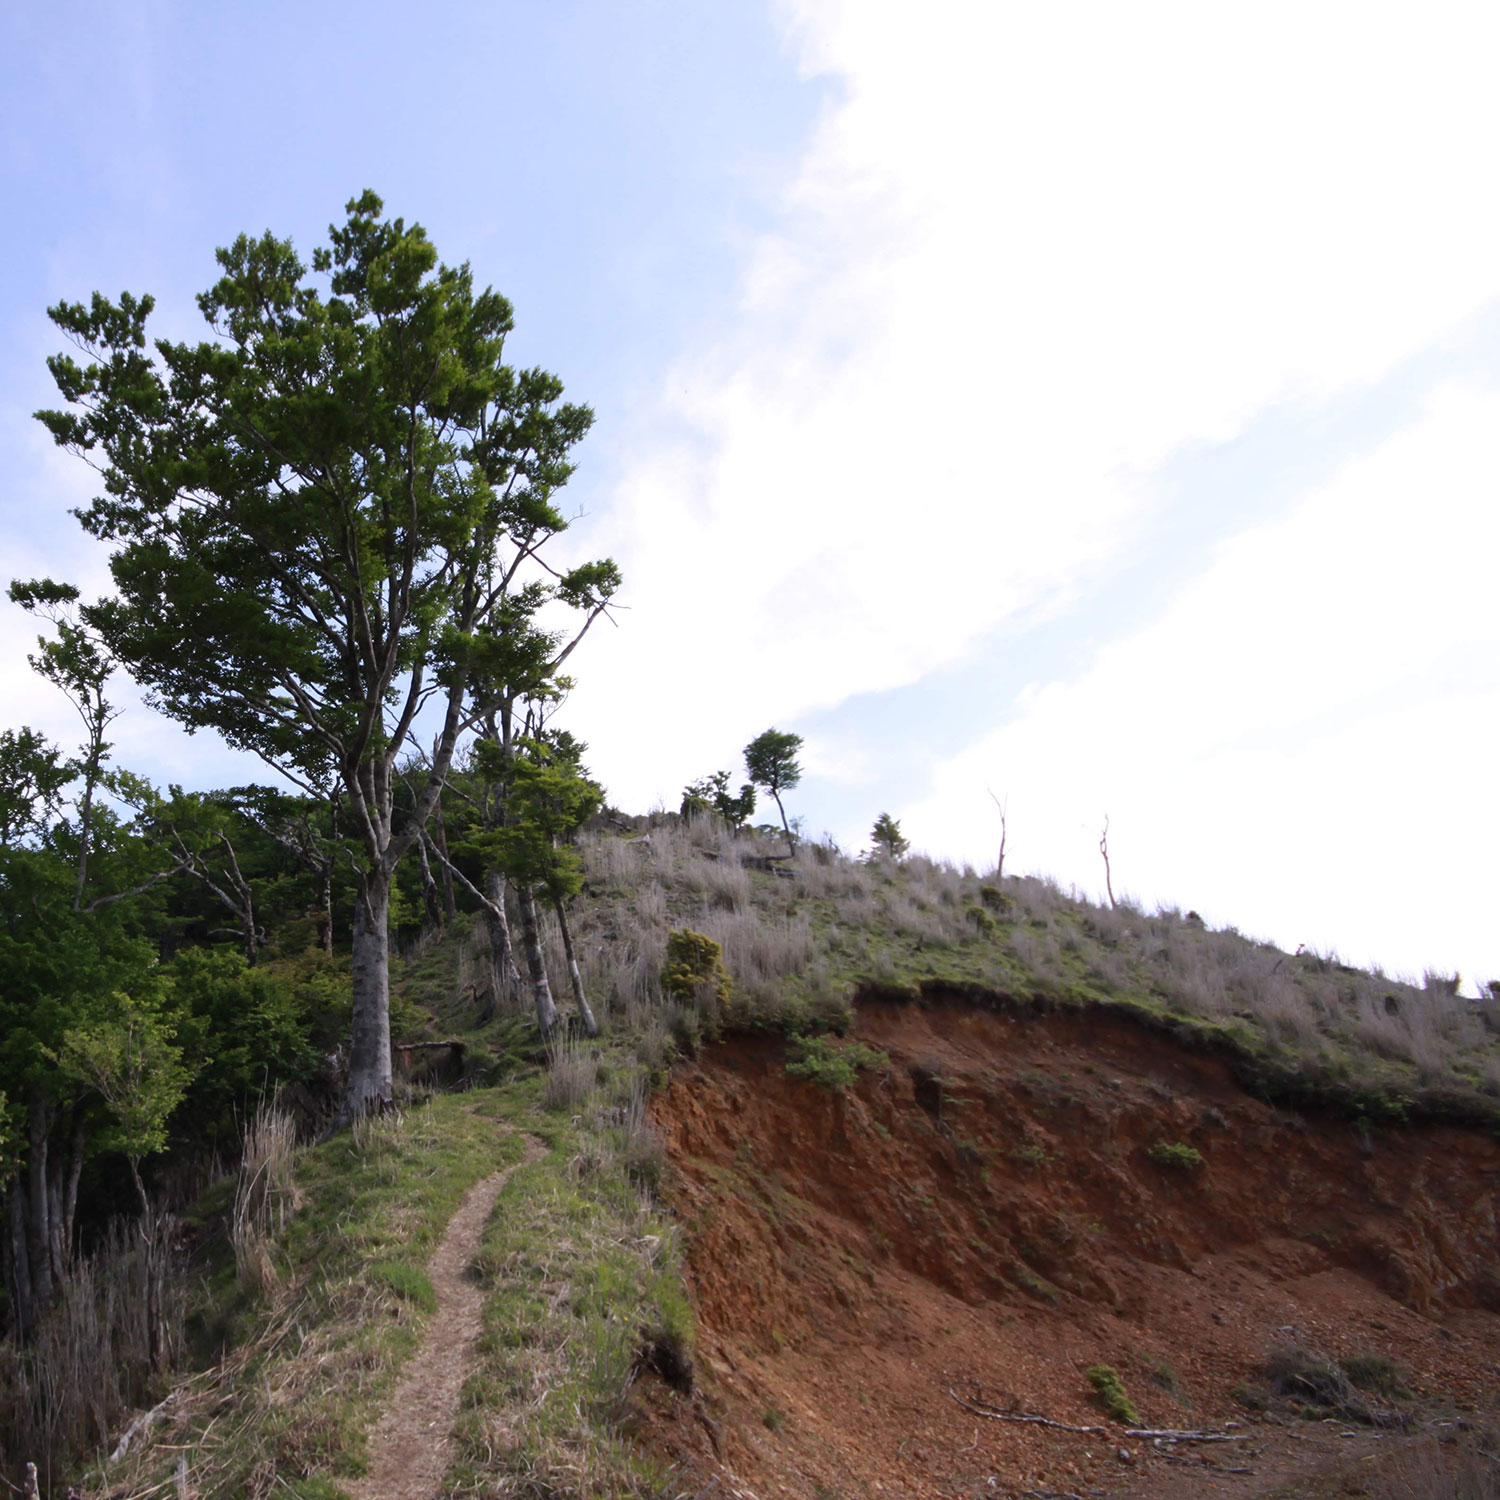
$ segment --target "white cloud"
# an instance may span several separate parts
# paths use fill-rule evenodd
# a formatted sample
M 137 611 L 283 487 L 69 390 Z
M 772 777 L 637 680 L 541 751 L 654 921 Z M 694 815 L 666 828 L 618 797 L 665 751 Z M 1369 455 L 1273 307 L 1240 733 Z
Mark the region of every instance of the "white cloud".
M 787 3 L 782 11 L 804 70 L 833 76 L 839 88 L 787 193 L 784 227 L 755 246 L 737 313 L 705 346 L 688 352 L 662 388 L 661 423 L 628 454 L 612 515 L 590 531 L 623 561 L 632 609 L 624 629 L 589 653 L 576 708 L 618 795 L 628 802 L 666 795 L 767 723 L 908 681 L 956 659 L 999 622 L 1070 599 L 1127 544 L 1154 503 L 1151 473 L 1183 445 L 1227 439 L 1271 401 L 1312 400 L 1371 381 L 1500 294 L 1500 204 L 1482 191 L 1500 112 L 1491 74 L 1500 14 L 1477 4 L 1408 9 L 1346 5 L 930 5 Z M 673 741 L 642 733 L 642 705 L 671 707 Z
M 1290 518 L 1242 534 L 1149 627 L 1107 646 L 1077 681 L 1047 683 L 1018 702 L 1014 719 L 942 765 L 931 797 L 902 811 L 905 830 L 917 843 L 993 864 L 993 817 L 984 786 L 1008 788 L 1015 868 L 1047 870 L 1094 891 L 1103 887 L 1097 839 L 1107 812 L 1116 888 L 1183 904 L 1290 944 L 1303 940 L 1416 973 L 1425 965 L 1460 967 L 1472 978 L 1500 974 L 1500 954 L 1490 937 L 1496 886 L 1489 852 L 1500 838 L 1500 800 L 1493 795 L 1493 748 L 1500 736 L 1500 614 L 1492 605 L 1493 560 L 1500 555 L 1500 392 L 1450 386 L 1437 393 L 1418 423 L 1347 466 Z

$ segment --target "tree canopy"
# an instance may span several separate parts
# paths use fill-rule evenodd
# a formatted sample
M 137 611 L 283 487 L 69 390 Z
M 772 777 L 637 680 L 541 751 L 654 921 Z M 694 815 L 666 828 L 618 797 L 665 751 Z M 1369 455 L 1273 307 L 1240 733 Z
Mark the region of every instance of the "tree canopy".
M 803 743 L 801 737 L 793 733 L 777 731 L 774 727 L 761 733 L 745 747 L 744 758 L 751 783 L 769 792 L 778 807 L 790 851 L 796 847 L 781 798 L 781 793 L 798 785 L 802 773 L 797 754 Z
M 124 295 L 53 307 L 51 317 L 85 356 L 57 355 L 48 362 L 67 409 L 38 413 L 57 441 L 101 470 L 105 492 L 78 514 L 87 531 L 111 544 L 115 595 L 78 610 L 89 630 L 146 688 L 153 704 L 192 728 L 211 726 L 320 799 L 340 792 L 343 822 L 360 849 L 354 954 L 355 998 L 349 1112 L 383 1107 L 391 1095 L 386 934 L 392 873 L 433 812 L 459 739 L 485 712 L 470 690 L 488 681 L 512 634 L 554 600 L 596 617 L 619 583 L 608 560 L 557 572 L 538 559 L 540 548 L 567 525 L 553 498 L 572 472 L 571 451 L 593 421 L 588 407 L 564 402 L 556 376 L 503 362 L 513 309 L 496 291 L 476 289 L 468 266 L 443 265 L 421 226 L 382 218 L 382 201 L 369 191 L 348 204 L 348 218 L 305 263 L 287 239 L 243 236 L 217 254 L 223 276 L 197 300 L 213 336 L 198 344 L 146 339 L 152 298 Z M 422 782 L 403 811 L 394 794 L 397 767 L 420 727 L 431 736 Z

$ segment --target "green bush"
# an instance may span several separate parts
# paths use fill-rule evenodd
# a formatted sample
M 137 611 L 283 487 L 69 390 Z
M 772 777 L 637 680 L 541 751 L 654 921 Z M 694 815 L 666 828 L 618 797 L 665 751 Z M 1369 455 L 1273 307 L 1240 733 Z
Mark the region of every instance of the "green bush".
M 964 916 L 975 928 L 982 935 L 989 935 L 995 930 L 995 922 L 989 911 L 984 906 L 977 904 L 969 904 L 964 909 Z
M 1152 1145 L 1147 1152 L 1149 1158 L 1160 1165 L 1182 1171 L 1196 1171 L 1204 1165 L 1204 1159 L 1200 1152 L 1191 1146 L 1181 1142 L 1163 1142 Z
M 1139 1427 L 1141 1422 L 1140 1416 L 1129 1399 L 1119 1373 L 1114 1367 L 1106 1365 L 1096 1365 L 1086 1372 L 1088 1380 L 1100 1397 L 1103 1404 L 1110 1417 L 1130 1427 Z
M 889 1064 L 888 1054 L 856 1042 L 841 1042 L 827 1036 L 792 1038 L 791 1045 L 800 1054 L 784 1066 L 788 1076 L 809 1079 L 832 1091 L 842 1091 L 854 1083 L 860 1070 Z
M 721 945 L 710 937 L 689 929 L 677 929 L 668 934 L 662 981 L 663 992 L 670 998 L 689 1003 L 696 1002 L 706 995 L 722 1007 L 731 997 L 731 980 L 723 964 Z
M 994 885 L 986 884 L 980 887 L 979 895 L 982 905 L 990 912 L 997 914 L 1007 913 L 1013 906 L 1011 898 Z

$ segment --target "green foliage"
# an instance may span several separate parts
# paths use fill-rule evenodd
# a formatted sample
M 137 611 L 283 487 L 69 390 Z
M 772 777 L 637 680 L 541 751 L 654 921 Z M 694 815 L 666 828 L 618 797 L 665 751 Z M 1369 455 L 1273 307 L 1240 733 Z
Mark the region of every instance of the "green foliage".
M 721 945 L 711 938 L 690 929 L 679 929 L 668 933 L 662 981 L 663 992 L 669 997 L 687 1003 L 697 1002 L 705 996 L 721 1008 L 729 1002 L 732 988 L 731 979 L 723 964 Z
M 765 731 L 745 747 L 744 758 L 752 783 L 776 794 L 799 785 L 801 769 L 796 757 L 803 742 L 800 736 L 771 728 Z
M 899 822 L 887 812 L 881 812 L 877 818 L 871 832 L 872 852 L 876 857 L 883 857 L 894 860 L 899 859 L 909 851 L 910 843 L 902 834 Z
M 196 1074 L 184 1105 L 201 1137 L 229 1133 L 251 1097 L 273 1094 L 281 1084 L 308 1076 L 318 1064 L 317 1039 L 329 1040 L 348 1018 L 346 969 L 316 953 L 296 961 L 277 961 L 251 969 L 240 953 L 224 949 L 186 948 L 164 968 L 178 1018 L 178 1039 Z
M 1191 1172 L 1200 1169 L 1205 1162 L 1201 1153 L 1187 1143 L 1162 1141 L 1154 1144 L 1146 1150 L 1148 1157 L 1159 1165 L 1176 1170 Z
M 720 771 L 691 784 L 684 789 L 680 813 L 687 820 L 710 813 L 717 814 L 731 831 L 739 831 L 755 811 L 756 799 L 755 785 L 749 783 L 743 784 L 738 795 L 732 795 L 729 790 L 730 772 Z
M 137 1164 L 141 1158 L 161 1151 L 166 1145 L 166 1123 L 185 1093 L 191 1076 L 174 1041 L 176 1026 L 127 994 L 119 994 L 110 1010 L 91 1019 L 86 1025 L 65 1030 L 58 1051 L 50 1054 L 64 1075 L 100 1095 L 114 1120 L 101 1144 L 127 1156 L 140 1189 Z
M 552 899 L 566 900 L 578 892 L 583 882 L 582 862 L 570 839 L 603 803 L 603 789 L 585 772 L 580 759 L 587 747 L 565 733 L 515 741 L 509 748 L 494 740 L 481 741 L 474 750 L 474 767 L 479 776 L 497 789 L 505 805 L 505 824 L 470 839 L 468 846 L 513 882 L 544 889 Z
M 994 885 L 989 883 L 980 886 L 979 896 L 981 904 L 987 911 L 1000 915 L 1007 913 L 1012 909 L 1013 903 L 1011 898 Z
M 115 596 L 74 611 L 107 665 L 120 660 L 159 708 L 191 728 L 212 727 L 320 798 L 338 790 L 357 843 L 352 847 L 369 962 L 353 967 L 358 986 L 350 1065 L 351 1108 L 387 1102 L 385 927 L 391 878 L 432 814 L 475 695 L 491 697 L 518 641 L 551 643 L 533 620 L 542 609 L 600 613 L 620 582 L 614 564 L 599 560 L 562 572 L 531 561 L 567 524 L 554 499 L 573 471 L 570 452 L 593 423 L 589 408 L 564 402 L 557 377 L 503 362 L 513 311 L 505 297 L 475 286 L 468 265 L 444 266 L 422 227 L 384 218 L 381 199 L 365 191 L 306 263 L 288 240 L 243 235 L 217 255 L 223 276 L 197 300 L 212 336 L 196 344 L 147 337 L 152 297 L 57 304 L 49 313 L 76 351 L 48 361 L 65 407 L 38 414 L 56 442 L 101 470 L 105 491 L 78 514 L 88 532 L 110 545 Z M 438 725 L 416 789 L 397 817 L 396 779 L 420 720 Z M 76 589 L 30 584 L 42 605 L 73 609 Z M 577 880 L 576 862 L 560 857 L 538 879 L 562 888 Z M 548 837 L 509 852 L 528 869 L 547 852 Z M 92 743 L 107 720 L 101 708 L 90 720 Z M 78 668 L 93 693 L 90 664 Z
M 789 848 L 795 848 L 795 843 L 781 799 L 781 793 L 798 785 L 801 777 L 801 769 L 796 757 L 803 742 L 799 735 L 770 728 L 759 735 L 745 747 L 744 757 L 751 784 L 769 791 L 778 806 Z
M 985 906 L 973 902 L 964 907 L 963 912 L 964 916 L 981 936 L 988 936 L 993 934 L 996 925 L 992 916 Z
M 858 1042 L 842 1041 L 828 1036 L 792 1037 L 790 1045 L 798 1056 L 784 1066 L 788 1076 L 808 1079 L 831 1091 L 838 1092 L 852 1086 L 861 1070 L 889 1065 L 889 1055 Z
M 38 835 L 48 828 L 58 812 L 62 792 L 75 773 L 74 765 L 62 759 L 60 750 L 34 730 L 23 728 L 0 732 L 0 846 L 7 846 Z
M 1086 1373 L 1087 1378 L 1100 1397 L 1101 1401 L 1110 1417 L 1129 1427 L 1139 1427 L 1142 1423 L 1140 1417 L 1128 1396 L 1119 1373 L 1114 1367 L 1100 1364 L 1090 1368 Z

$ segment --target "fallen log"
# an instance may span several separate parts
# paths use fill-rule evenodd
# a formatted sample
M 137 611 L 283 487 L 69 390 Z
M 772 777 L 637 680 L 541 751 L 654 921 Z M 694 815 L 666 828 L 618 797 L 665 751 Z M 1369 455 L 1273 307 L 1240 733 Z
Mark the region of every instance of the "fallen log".
M 1015 1410 L 1005 1410 L 995 1407 L 981 1399 L 974 1402 L 968 1401 L 949 1388 L 949 1395 L 961 1406 L 975 1414 L 995 1420 L 1038 1425 L 1051 1429 L 1090 1435 L 1101 1435 L 1107 1430 L 1101 1426 L 1083 1426 L 1061 1422 L 1039 1414 Z

